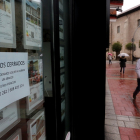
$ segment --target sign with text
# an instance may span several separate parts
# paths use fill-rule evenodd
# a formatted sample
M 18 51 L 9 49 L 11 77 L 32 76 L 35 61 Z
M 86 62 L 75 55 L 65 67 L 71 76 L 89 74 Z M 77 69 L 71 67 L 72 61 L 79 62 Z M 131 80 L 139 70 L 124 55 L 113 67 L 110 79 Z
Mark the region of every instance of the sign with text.
M 15 8 L 14 4 L 15 5 L 14 1 L 8 0 L 0 0 L 0 47 L 12 48 L 16 48 L 16 44 L 15 41 L 16 43 L 15 35 L 16 37 L 15 30 Z
M 24 32 L 25 40 L 24 44 L 25 43 L 24 47 L 27 49 L 32 49 L 32 47 L 36 47 L 38 48 L 42 47 L 42 30 L 41 23 L 42 21 L 41 16 L 41 0 L 35 1 L 27 0 L 23 0 L 23 8 L 25 11 L 25 13 L 23 13 L 24 21 L 23 19 L 24 23 Z
M 28 77 L 28 54 L 26 53 L 4 52 L 0 52 L 0 109 L 1 109 L 10 104 L 20 99 L 29 95 L 30 93 Z
M 20 120 L 20 116 L 18 115 L 20 115 L 19 108 L 19 103 L 20 102 L 16 101 L 0 110 L 0 140 L 3 135 L 4 135 L 12 128 L 17 124 L 18 124 Z
M 29 135 L 27 136 L 29 136 L 28 140 L 46 140 L 45 127 L 45 115 L 44 111 L 39 111 L 32 119 L 28 121 L 28 131 Z
M 29 111 L 39 104 L 39 103 L 43 101 L 44 98 L 43 93 L 43 70 L 42 59 L 35 59 L 33 60 L 28 60 L 28 75 L 29 79 L 30 91 L 30 95 L 28 96 L 28 100 L 27 102 Z
M 6 140 L 22 140 L 21 136 L 22 134 L 21 133 L 21 129 L 19 129 L 13 134 L 11 135 L 13 136 L 9 136 L 11 137 Z

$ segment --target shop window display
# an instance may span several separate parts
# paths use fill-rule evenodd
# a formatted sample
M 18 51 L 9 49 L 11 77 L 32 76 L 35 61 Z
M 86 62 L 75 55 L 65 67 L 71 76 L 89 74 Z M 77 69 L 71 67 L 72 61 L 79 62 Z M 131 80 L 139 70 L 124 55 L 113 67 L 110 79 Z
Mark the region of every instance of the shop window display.
M 0 0 L 0 17 L 0 23 L 1 21 L 0 30 L 0 53 L 6 56 L 0 55 L 0 67 L 5 65 L 4 69 L 0 68 L 0 73 L 4 75 L 0 77 L 1 82 L 0 86 L 5 84 L 5 87 L 0 88 L 0 101 L 4 97 L 5 104 L 0 109 L 0 140 L 44 140 L 46 139 L 45 128 L 45 114 L 43 105 L 44 101 L 44 91 L 43 86 L 44 82 L 43 67 L 43 63 L 42 41 L 43 41 L 42 36 L 42 4 L 41 0 L 36 1 L 32 0 L 20 0 L 22 1 L 14 0 Z M 25 59 L 25 64 L 27 67 L 27 77 L 21 69 L 22 69 L 22 54 L 27 55 L 27 62 Z M 20 82 L 25 82 L 23 81 L 27 78 L 28 82 L 26 82 L 30 88 L 26 87 L 26 89 L 20 90 L 24 84 L 21 85 Z M 17 95 L 13 96 L 16 90 L 18 95 L 23 95 L 22 91 L 28 93 L 26 90 L 29 90 L 29 94 L 22 97 L 17 98 Z M 8 96 L 10 92 L 8 89 L 12 90 L 10 98 Z M 7 86 L 7 90 L 3 89 Z M 6 83 L 12 83 L 9 85 Z M 18 63 L 20 60 L 20 64 Z M 5 75 L 9 72 L 9 74 Z

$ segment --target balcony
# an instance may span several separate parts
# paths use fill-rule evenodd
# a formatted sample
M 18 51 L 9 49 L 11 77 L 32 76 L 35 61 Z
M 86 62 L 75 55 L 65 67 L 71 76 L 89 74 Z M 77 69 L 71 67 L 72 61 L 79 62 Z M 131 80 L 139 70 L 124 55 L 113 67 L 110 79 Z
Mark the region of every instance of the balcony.
M 123 5 L 123 0 L 110 0 L 110 5 L 114 5 L 121 6 Z

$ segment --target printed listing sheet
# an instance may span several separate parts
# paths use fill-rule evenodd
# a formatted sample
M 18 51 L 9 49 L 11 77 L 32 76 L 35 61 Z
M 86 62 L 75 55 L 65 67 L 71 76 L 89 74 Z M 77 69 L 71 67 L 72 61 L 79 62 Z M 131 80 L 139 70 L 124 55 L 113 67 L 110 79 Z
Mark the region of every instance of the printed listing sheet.
M 42 34 L 41 27 L 41 1 L 37 0 L 39 1 L 24 0 L 24 4 L 23 5 L 25 9 L 24 17 L 25 17 L 24 21 L 25 29 L 24 28 L 25 34 L 24 32 L 25 36 L 25 48 L 31 48 L 28 46 L 38 47 L 42 47 L 42 39 L 41 32 Z
M 12 48 L 16 48 L 15 39 L 15 13 L 13 5 L 14 5 L 14 1 L 10 0 L 0 0 L 0 47 L 9 47 L 8 44 L 11 44 L 12 44 Z M 4 45 L 1 44 L 7 44 L 7 45 L 2 46 Z
M 27 100 L 29 112 L 32 109 L 41 102 L 42 102 L 44 98 L 43 93 L 43 68 L 42 59 L 36 59 L 34 60 L 29 60 L 28 63 L 28 73 L 30 89 L 30 95 L 28 97 L 28 102 Z

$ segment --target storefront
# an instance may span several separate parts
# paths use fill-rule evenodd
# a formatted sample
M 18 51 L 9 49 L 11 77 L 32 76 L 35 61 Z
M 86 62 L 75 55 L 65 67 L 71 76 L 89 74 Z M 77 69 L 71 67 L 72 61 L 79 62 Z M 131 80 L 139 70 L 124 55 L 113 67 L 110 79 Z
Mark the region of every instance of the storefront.
M 69 64 L 68 60 L 69 54 L 68 55 L 70 41 L 69 32 L 70 34 L 69 4 L 69 0 L 65 1 L 37 0 L 0 0 L 0 81 L 0 140 L 46 140 L 52 139 L 54 140 L 59 138 L 64 139 L 70 137 L 70 108 L 69 71 Z M 56 12 L 60 14 L 56 16 Z M 51 133 L 53 130 L 53 136 Z
M 77 0 L 0 0 L 0 82 L 0 140 L 68 140 L 89 139 L 93 130 L 88 128 L 89 124 L 95 126 L 93 115 L 92 110 L 95 105 L 90 95 L 93 89 L 99 89 L 97 85 L 93 86 L 92 79 L 96 80 L 96 77 L 91 78 L 91 64 L 96 57 L 93 58 L 93 54 L 91 45 L 95 45 L 94 38 L 91 34 L 91 30 L 95 35 L 95 28 L 92 23 L 92 18 L 90 22 L 88 21 L 94 16 L 90 13 L 93 6 Z M 102 29 L 104 29 L 106 41 L 100 46 L 105 46 L 101 56 L 105 67 L 105 49 L 107 48 L 109 41 L 108 33 L 109 27 L 109 1 L 106 1 L 104 6 L 103 13 L 106 18 L 105 25 L 104 23 Z M 102 98 L 103 102 L 101 119 L 104 120 L 104 111 L 105 85 L 102 86 L 103 92 Z M 97 22 L 96 27 L 101 28 Z M 104 127 L 104 123 L 102 120 L 102 127 Z M 97 77 L 96 84 L 99 84 Z M 102 77 L 105 77 L 104 72 Z M 103 130 L 101 134 L 103 136 Z

